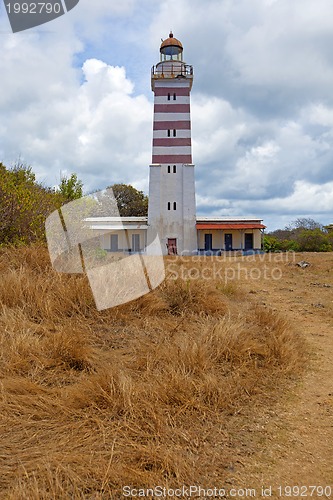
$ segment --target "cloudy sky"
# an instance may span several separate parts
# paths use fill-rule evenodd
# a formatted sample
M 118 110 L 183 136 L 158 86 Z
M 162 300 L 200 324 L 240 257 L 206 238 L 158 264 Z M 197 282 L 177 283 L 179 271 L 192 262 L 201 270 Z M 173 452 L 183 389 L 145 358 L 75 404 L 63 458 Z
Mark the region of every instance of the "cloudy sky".
M 194 66 L 195 79 L 191 96 L 193 157 L 196 168 L 196 186 L 198 214 L 220 216 L 254 216 L 262 218 L 270 230 L 282 227 L 299 217 L 310 217 L 325 224 L 333 221 L 333 0 L 98 0 L 97 0 L 82 0 L 67 14 L 39 28 L 12 34 L 2 2 L 0 8 L 0 90 L 0 161 L 9 166 L 19 159 L 32 166 L 39 180 L 50 186 L 58 185 L 61 175 L 76 172 L 84 184 L 86 192 L 124 181 L 148 193 L 148 166 L 151 160 L 153 97 L 150 87 L 150 68 L 159 61 L 160 38 L 167 38 L 170 28 L 184 45 L 184 60 Z

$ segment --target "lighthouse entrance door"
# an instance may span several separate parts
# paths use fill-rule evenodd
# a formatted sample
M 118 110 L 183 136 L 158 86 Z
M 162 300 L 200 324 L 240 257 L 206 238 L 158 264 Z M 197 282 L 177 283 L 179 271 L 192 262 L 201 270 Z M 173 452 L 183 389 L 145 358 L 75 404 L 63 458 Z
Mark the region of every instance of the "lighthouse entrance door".
M 167 242 L 168 251 L 168 255 L 177 255 L 177 239 L 175 238 L 168 238 L 168 244 Z

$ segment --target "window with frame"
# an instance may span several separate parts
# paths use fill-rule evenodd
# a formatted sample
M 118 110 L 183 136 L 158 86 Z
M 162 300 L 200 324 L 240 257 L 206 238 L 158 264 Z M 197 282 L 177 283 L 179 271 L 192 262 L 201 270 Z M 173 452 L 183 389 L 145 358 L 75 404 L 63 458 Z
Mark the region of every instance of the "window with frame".
M 176 129 L 173 129 L 173 137 L 176 137 Z
M 118 234 L 111 234 L 111 252 L 118 252 L 119 245 L 118 238 Z
M 132 251 L 135 252 L 139 252 L 140 250 L 140 235 L 138 234 L 132 234 Z
M 173 96 L 173 100 L 176 100 L 176 93 L 174 93 Z
M 167 131 L 167 136 L 170 137 L 171 135 L 171 131 L 169 128 Z
M 173 165 L 173 172 L 175 175 L 176 171 L 176 165 Z
M 173 204 L 173 210 L 176 210 L 176 207 L 177 205 L 175 201 Z
M 168 202 L 167 206 L 169 211 L 170 209 L 171 211 L 171 202 Z
M 172 166 L 168 165 L 168 173 L 171 173 L 171 167 Z

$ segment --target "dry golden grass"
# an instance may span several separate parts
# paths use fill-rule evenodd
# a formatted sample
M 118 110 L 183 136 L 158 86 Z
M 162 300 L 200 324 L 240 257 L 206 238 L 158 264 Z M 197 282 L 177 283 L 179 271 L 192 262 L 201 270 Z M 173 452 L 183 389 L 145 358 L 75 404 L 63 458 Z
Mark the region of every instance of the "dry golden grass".
M 229 456 L 236 453 L 232 448 L 232 420 L 246 407 L 254 410 L 270 391 L 277 391 L 288 377 L 298 372 L 303 362 L 303 343 L 290 329 L 289 325 L 275 313 L 248 301 L 248 297 L 232 283 L 226 285 L 218 280 L 173 280 L 174 273 L 154 292 L 131 303 L 114 309 L 97 312 L 87 280 L 83 275 L 57 274 L 50 266 L 46 249 L 40 246 L 27 248 L 0 250 L 0 324 L 1 362 L 0 366 L 1 474 L 0 483 L 1 499 L 120 498 L 122 486 L 150 487 L 161 485 L 169 487 L 192 484 L 224 483 Z

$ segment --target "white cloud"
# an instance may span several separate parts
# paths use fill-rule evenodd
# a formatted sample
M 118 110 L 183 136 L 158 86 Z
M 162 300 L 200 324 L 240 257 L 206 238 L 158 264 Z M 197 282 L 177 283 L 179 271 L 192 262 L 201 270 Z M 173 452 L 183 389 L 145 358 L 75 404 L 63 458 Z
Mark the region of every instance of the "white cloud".
M 303 214 L 313 214 L 315 217 L 329 211 L 333 214 L 333 182 L 322 184 L 315 184 L 300 180 L 295 182 L 293 191 L 291 195 L 287 197 L 277 197 L 272 200 L 262 200 L 258 202 L 259 209 L 272 213 L 272 203 L 273 201 L 276 208 L 275 212 L 279 211 L 291 214 L 295 213 L 295 206 L 297 206 L 298 213 Z M 244 206 L 244 201 L 240 204 Z
M 303 109 L 302 114 L 302 121 L 307 121 L 311 124 L 319 125 L 323 127 L 333 127 L 333 108 L 326 106 L 322 103 L 317 103 L 309 106 Z
M 12 51 L 11 57 L 7 52 L 3 59 L 6 66 L 7 84 L 6 99 L 2 104 L 2 112 L 6 126 L 1 128 L 2 144 L 6 144 L 6 150 L 1 153 L 14 159 L 19 156 L 33 166 L 42 179 L 51 179 L 50 183 L 54 185 L 59 179 L 59 171 L 77 171 L 86 182 L 87 189 L 122 180 L 126 182 L 141 180 L 141 176 L 148 178 L 147 165 L 150 159 L 150 135 L 152 119 L 152 106 L 144 96 L 132 96 L 134 84 L 126 77 L 125 68 L 111 66 L 97 59 L 86 60 L 82 68 L 83 82 L 79 72 L 71 67 L 68 60 L 64 61 L 64 49 L 59 49 L 58 40 L 49 39 L 45 34 L 45 42 L 41 48 L 38 42 L 39 35 L 31 37 L 20 38 L 8 48 Z M 25 77 L 19 78 L 21 72 Z

